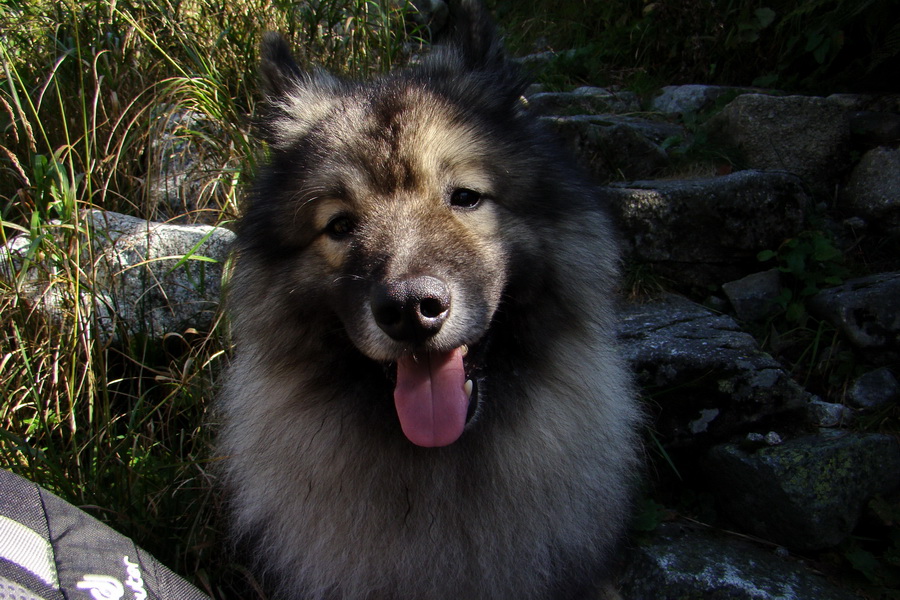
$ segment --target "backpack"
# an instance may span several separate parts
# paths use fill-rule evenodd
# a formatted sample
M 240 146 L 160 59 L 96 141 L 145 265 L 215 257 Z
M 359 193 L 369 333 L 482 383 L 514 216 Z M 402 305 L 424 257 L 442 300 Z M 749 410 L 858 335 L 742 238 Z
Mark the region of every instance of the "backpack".
M 134 542 L 72 505 L 13 473 L 0 469 L 0 599 L 39 600 L 210 600 L 207 596 L 137 546 Z

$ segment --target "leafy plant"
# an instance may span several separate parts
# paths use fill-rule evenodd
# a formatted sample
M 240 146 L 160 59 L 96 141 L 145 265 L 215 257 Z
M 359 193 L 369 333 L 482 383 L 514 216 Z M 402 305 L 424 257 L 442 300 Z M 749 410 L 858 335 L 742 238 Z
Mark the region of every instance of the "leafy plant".
M 900 598 L 900 504 L 895 500 L 891 501 L 882 496 L 877 496 L 869 502 L 869 512 L 873 521 L 865 536 L 855 537 L 843 545 L 843 557 L 883 598 Z
M 842 252 L 836 248 L 828 237 L 820 231 L 804 231 L 796 237 L 787 240 L 776 250 L 763 250 L 756 257 L 762 262 L 776 261 L 778 270 L 784 275 L 787 283 L 776 300 L 777 304 L 784 310 L 786 319 L 792 323 L 800 323 L 806 316 L 806 301 L 825 287 L 840 284 L 847 273 Z

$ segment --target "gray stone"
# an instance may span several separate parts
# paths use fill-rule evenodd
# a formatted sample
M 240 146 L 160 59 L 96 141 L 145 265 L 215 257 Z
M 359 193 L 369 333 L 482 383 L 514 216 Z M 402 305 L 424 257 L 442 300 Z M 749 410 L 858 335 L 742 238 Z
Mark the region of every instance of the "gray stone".
M 805 186 L 796 176 L 786 173 L 743 171 L 722 177 L 680 181 L 643 181 L 614 185 L 609 188 L 610 204 L 623 232 L 631 256 L 639 261 L 652 264 L 655 270 L 679 283 L 706 287 L 737 279 L 759 270 L 758 252 L 765 249 L 777 248 L 782 242 L 803 230 L 806 214 L 812 203 Z
M 866 153 L 854 169 L 840 197 L 844 205 L 874 227 L 895 234 L 900 234 L 900 149 L 876 148 Z
M 235 234 L 223 228 L 204 225 L 177 225 L 152 222 L 116 213 L 93 210 L 85 213 L 91 225 L 91 241 L 94 247 L 93 280 L 98 285 L 94 291 L 98 325 L 102 336 L 117 338 L 121 333 L 146 335 L 159 338 L 168 333 L 180 333 L 188 329 L 207 330 L 211 327 L 219 305 L 223 267 Z
M 800 96 L 779 97 L 756 94 L 746 94 L 738 97 L 707 122 L 706 127 L 710 141 L 733 149 L 738 155 L 743 166 L 753 169 L 787 171 L 802 177 L 816 193 L 831 198 L 842 167 L 847 163 L 850 132 L 847 114 L 840 106 L 823 98 Z
M 223 268 L 234 237 L 232 232 L 223 228 L 204 225 L 181 225 L 153 222 L 117 213 L 86 209 L 82 217 L 87 243 L 82 243 L 82 256 L 76 257 L 83 272 L 77 298 L 73 297 L 75 288 L 54 283 L 57 264 L 37 259 L 31 251 L 32 241 L 26 235 L 18 236 L 0 251 L 0 278 L 19 278 L 19 296 L 46 314 L 56 326 L 72 326 L 72 314 L 77 314 L 84 329 L 92 332 L 101 344 L 135 334 L 158 339 L 168 333 L 181 333 L 190 329 L 203 331 L 211 328 L 219 306 Z
M 776 301 L 782 289 L 781 276 L 777 268 L 766 271 L 749 275 L 739 280 L 723 284 L 722 287 L 738 318 L 744 321 L 758 321 L 772 315 L 779 308 Z
M 637 539 L 619 583 L 623 597 L 629 600 L 682 600 L 687 599 L 734 600 L 855 600 L 858 596 L 834 586 L 799 562 L 782 556 L 780 552 L 767 550 L 737 537 L 685 524 L 667 523 L 661 525 L 649 535 Z
M 594 174 L 599 181 L 645 178 L 656 176 L 669 162 L 668 156 L 660 145 L 667 137 L 681 135 L 681 128 L 670 124 L 660 123 L 632 117 L 610 115 L 594 116 L 542 117 L 543 121 L 553 128 Z
M 557 61 L 561 59 L 570 59 L 574 58 L 576 54 L 576 50 L 568 50 L 559 52 L 548 50 L 514 58 L 512 60 L 524 66 L 531 71 L 538 72 L 552 65 Z
M 90 307 L 84 304 L 77 306 L 72 289 L 66 282 L 65 276 L 60 277 L 60 270 L 62 266 L 52 255 L 62 251 L 57 243 L 62 237 L 57 221 L 40 230 L 41 240 L 36 240 L 26 234 L 18 234 L 0 248 L 0 277 L 9 288 L 15 291 L 15 296 L 31 310 L 39 311 L 56 327 L 72 326 L 71 317 L 76 314 L 82 317 L 90 314 Z
M 782 437 L 777 432 L 771 431 L 765 434 L 754 432 L 748 433 L 745 438 L 741 441 L 741 447 L 746 450 L 755 450 L 762 447 L 773 446 L 782 444 L 784 441 Z
M 752 336 L 743 332 L 731 317 L 715 313 L 680 296 L 668 294 L 654 301 L 624 306 L 621 314 L 620 335 L 623 351 L 644 390 L 653 395 L 658 411 L 655 428 L 664 444 L 674 447 L 724 439 L 738 432 L 747 431 L 755 424 L 773 415 L 780 414 L 788 424 L 792 417 L 802 420 L 808 396 L 771 356 L 761 351 Z
M 841 404 L 826 402 L 818 398 L 815 398 L 808 403 L 808 417 L 809 423 L 815 427 L 824 428 L 832 428 L 846 426 L 852 423 L 854 418 L 854 414 L 852 409 Z
M 848 111 L 870 111 L 890 113 L 900 113 L 900 94 L 864 94 L 842 93 L 836 93 L 828 96 L 827 100 Z
M 856 379 L 850 387 L 847 396 L 850 403 L 855 406 L 864 409 L 876 409 L 900 398 L 900 384 L 890 370 L 885 367 L 881 367 L 865 374 Z
M 11 282 L 18 277 L 24 280 L 34 280 L 37 276 L 34 265 L 29 264 L 34 258 L 34 253 L 31 249 L 32 239 L 27 235 L 20 234 L 8 240 L 6 244 L 0 247 L 0 276 L 4 281 Z M 25 273 L 20 272 L 25 269 Z
M 675 114 L 698 113 L 713 107 L 718 99 L 736 96 L 754 91 L 747 88 L 695 84 L 668 86 L 662 87 L 662 92 L 651 101 L 651 110 L 667 114 Z
M 640 102 L 638 97 L 635 93 L 623 90 L 619 91 L 596 87 L 580 87 L 570 92 L 542 92 L 527 97 L 529 108 L 544 114 L 568 115 L 636 112 L 640 110 Z
M 209 194 L 207 190 L 209 183 L 223 171 L 223 166 L 214 160 L 208 139 L 223 139 L 224 133 L 209 119 L 198 111 L 161 107 L 159 116 L 156 120 L 155 130 L 148 144 L 147 193 L 155 218 L 168 221 L 190 222 L 213 222 L 220 212 L 216 207 L 208 211 Z
M 869 111 L 850 112 L 850 128 L 855 143 L 870 147 L 896 145 L 900 140 L 900 115 L 892 113 Z
M 813 314 L 834 324 L 850 342 L 859 348 L 876 351 L 870 357 L 886 365 L 895 360 L 900 349 L 900 272 L 878 274 L 850 280 L 839 286 L 821 291 L 809 300 L 808 305 Z
M 839 544 L 854 528 L 866 502 L 876 494 L 892 492 L 900 485 L 900 443 L 890 435 L 824 432 L 818 435 L 794 439 L 777 446 L 765 447 L 751 453 L 733 444 L 717 446 L 710 450 L 705 467 L 710 486 L 725 514 L 746 531 L 792 548 L 804 551 L 823 549 Z

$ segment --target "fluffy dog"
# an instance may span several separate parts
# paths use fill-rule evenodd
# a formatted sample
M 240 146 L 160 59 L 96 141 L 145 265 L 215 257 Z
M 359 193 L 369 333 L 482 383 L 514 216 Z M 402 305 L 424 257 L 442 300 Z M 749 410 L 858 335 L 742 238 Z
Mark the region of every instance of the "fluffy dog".
M 269 109 L 261 128 L 272 152 L 244 206 L 229 297 L 237 350 L 220 399 L 220 445 L 235 537 L 249 541 L 259 565 L 288 599 L 541 599 L 586 597 L 604 577 L 626 524 L 637 465 L 639 416 L 630 379 L 616 349 L 614 303 L 618 253 L 601 195 L 520 100 L 527 82 L 517 66 L 506 59 L 492 24 L 474 2 L 450 2 L 447 35 L 417 65 L 368 82 L 346 81 L 322 72 L 300 70 L 281 37 L 270 34 L 264 39 L 261 68 Z

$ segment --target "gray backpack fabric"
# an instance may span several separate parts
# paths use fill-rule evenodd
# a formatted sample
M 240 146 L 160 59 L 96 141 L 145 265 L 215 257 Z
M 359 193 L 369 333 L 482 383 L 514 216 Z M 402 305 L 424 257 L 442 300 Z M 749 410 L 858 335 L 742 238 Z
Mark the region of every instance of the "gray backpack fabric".
M 205 595 L 139 548 L 133 542 L 87 514 L 21 477 L 0 469 L 0 600 L 210 600 Z

